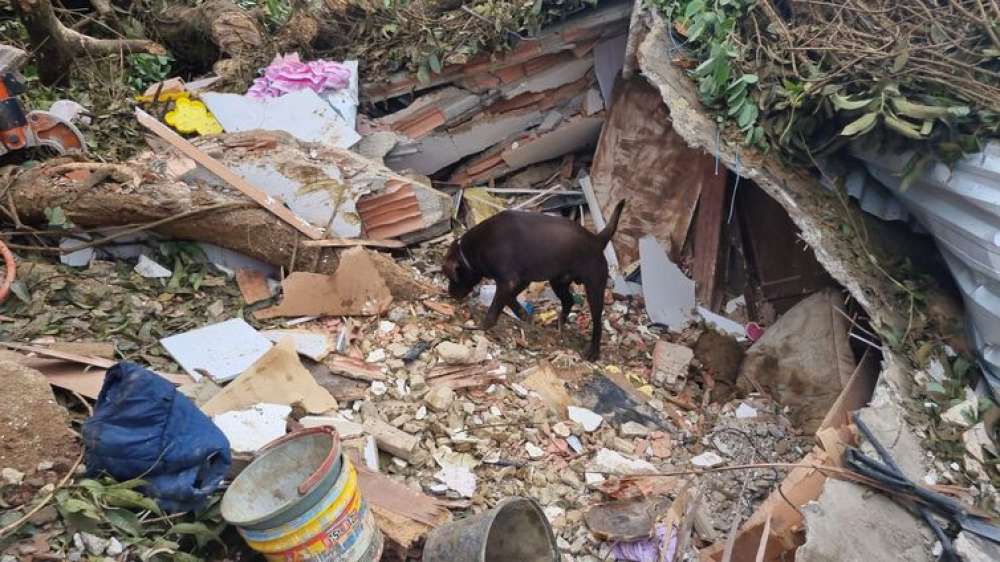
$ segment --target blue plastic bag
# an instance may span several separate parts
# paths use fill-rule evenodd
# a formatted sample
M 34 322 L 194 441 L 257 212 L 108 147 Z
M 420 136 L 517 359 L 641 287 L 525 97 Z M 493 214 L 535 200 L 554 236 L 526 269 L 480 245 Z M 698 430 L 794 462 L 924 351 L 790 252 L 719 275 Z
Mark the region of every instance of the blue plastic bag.
M 230 446 L 226 437 L 215 425 L 190 399 L 179 393 L 169 381 L 133 363 L 121 362 L 108 370 L 92 416 L 84 423 L 82 433 L 86 449 L 85 460 L 88 476 L 95 477 L 105 473 L 120 481 L 141 478 L 148 484 L 141 490 L 154 499 L 166 513 L 175 513 L 196 510 L 221 483 L 231 464 Z

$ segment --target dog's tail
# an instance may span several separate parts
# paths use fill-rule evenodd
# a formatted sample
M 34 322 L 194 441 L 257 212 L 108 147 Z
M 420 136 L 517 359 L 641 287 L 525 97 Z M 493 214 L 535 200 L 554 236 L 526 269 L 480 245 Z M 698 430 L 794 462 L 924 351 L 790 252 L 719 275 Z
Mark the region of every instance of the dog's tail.
M 622 211 L 626 201 L 623 199 L 618 202 L 605 228 L 596 235 L 602 249 L 605 247 L 615 233 L 617 229 Z

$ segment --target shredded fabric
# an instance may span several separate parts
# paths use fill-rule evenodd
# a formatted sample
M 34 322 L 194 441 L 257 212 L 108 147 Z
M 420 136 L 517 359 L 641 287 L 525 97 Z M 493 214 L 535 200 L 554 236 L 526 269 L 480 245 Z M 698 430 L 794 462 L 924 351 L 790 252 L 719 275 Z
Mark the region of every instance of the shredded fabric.
M 276 57 L 260 77 L 256 78 L 247 92 L 247 96 L 256 99 L 274 98 L 305 89 L 311 89 L 318 94 L 328 90 L 337 90 L 347 88 L 351 78 L 351 70 L 343 64 L 331 61 L 321 60 L 302 62 L 297 52 Z
M 675 532 L 671 533 L 671 541 L 667 542 L 667 526 L 662 524 L 656 527 L 656 537 L 652 538 L 629 542 L 621 542 L 614 545 L 612 551 L 613 558 L 620 561 L 639 562 L 659 562 L 663 560 L 671 560 L 676 546 L 677 537 Z

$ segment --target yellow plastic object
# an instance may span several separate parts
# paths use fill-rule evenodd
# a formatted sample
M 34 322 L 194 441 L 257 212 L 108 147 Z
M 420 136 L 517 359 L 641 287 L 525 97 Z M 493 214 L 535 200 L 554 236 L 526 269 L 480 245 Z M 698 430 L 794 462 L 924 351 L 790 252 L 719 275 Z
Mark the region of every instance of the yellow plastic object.
M 191 99 L 187 95 L 176 98 L 175 107 L 165 115 L 163 120 L 181 133 L 196 133 L 200 135 L 218 134 L 223 132 L 222 126 L 211 113 L 203 102 Z

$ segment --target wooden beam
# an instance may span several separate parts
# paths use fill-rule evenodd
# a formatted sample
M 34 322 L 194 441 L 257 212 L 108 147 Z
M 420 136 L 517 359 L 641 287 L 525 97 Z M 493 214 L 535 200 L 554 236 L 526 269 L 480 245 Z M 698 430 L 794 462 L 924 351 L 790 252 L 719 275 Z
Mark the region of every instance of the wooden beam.
M 301 242 L 301 246 L 310 248 L 323 247 L 349 247 L 358 246 L 380 248 L 396 249 L 405 248 L 406 244 L 398 240 L 388 239 L 359 239 L 337 238 L 314 240 L 306 240 Z
M 138 122 L 185 155 L 191 158 L 228 184 L 241 192 L 312 240 L 323 239 L 324 232 L 293 213 L 280 202 L 232 171 L 221 162 L 202 151 L 168 127 L 141 109 L 135 108 L 135 115 Z
M 724 213 L 725 208 L 726 180 L 727 175 L 724 171 L 717 178 L 705 179 L 699 201 L 695 223 L 693 276 L 696 283 L 696 299 L 712 311 L 717 311 L 721 295 L 718 290 L 720 251 L 725 218 Z

